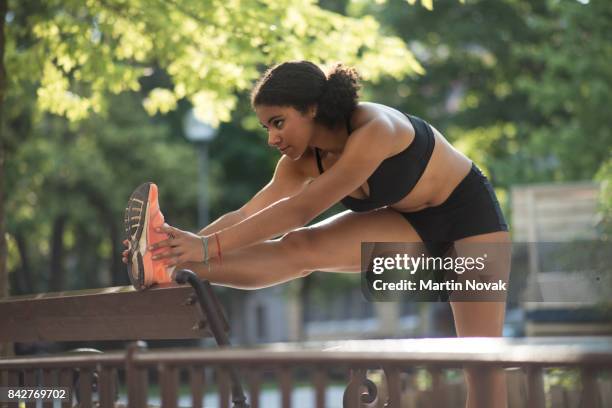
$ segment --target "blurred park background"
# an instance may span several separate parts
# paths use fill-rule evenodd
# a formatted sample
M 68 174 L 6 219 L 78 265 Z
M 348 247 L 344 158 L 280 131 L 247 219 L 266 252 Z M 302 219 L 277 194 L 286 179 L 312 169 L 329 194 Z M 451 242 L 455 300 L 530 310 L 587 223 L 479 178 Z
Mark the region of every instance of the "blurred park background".
M 382 103 L 425 118 L 482 168 L 494 185 L 511 226 L 520 225 L 521 242 L 536 238 L 529 227 L 537 224 L 512 197 L 549 186 L 561 188 L 548 202 L 579 202 L 557 218 L 557 228 L 540 230 L 550 240 L 580 231 L 608 242 L 611 230 L 612 128 L 612 2 L 601 0 L 321 0 L 203 1 L 95 0 L 0 0 L 0 17 L 5 35 L 0 38 L 4 70 L 0 70 L 2 208 L 4 223 L 0 235 L 0 279 L 4 296 L 129 285 L 125 267 L 121 262 L 123 210 L 130 192 L 142 182 L 153 181 L 159 185 L 161 206 L 169 224 L 193 231 L 198 230 L 198 147 L 186 138 L 183 122 L 190 109 L 217 130 L 217 137 L 209 143 L 208 189 L 210 220 L 239 207 L 269 180 L 280 154 L 266 145 L 266 135 L 249 106 L 249 88 L 265 68 L 288 59 L 308 59 L 326 66 L 337 61 L 356 67 L 363 77 L 362 100 Z M 315 273 L 305 279 L 262 291 L 242 291 L 218 288 L 228 307 L 234 342 L 246 344 L 319 338 L 352 338 L 453 335 L 448 305 L 405 303 L 393 306 L 366 303 L 360 294 L 358 276 Z M 524 310 L 517 304 L 518 317 L 509 316 L 508 335 L 525 335 Z M 611 328 L 603 323 L 586 334 L 602 333 Z M 557 328 L 557 334 L 574 333 L 568 328 Z M 337 206 L 323 216 L 342 210 Z

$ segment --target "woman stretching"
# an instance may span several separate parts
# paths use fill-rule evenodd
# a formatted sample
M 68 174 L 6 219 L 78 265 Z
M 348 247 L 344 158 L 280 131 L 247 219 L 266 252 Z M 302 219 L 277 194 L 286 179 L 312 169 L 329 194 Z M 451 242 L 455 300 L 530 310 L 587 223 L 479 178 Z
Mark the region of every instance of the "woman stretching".
M 358 77 L 355 70 L 338 64 L 326 74 L 315 64 L 305 61 L 282 63 L 268 70 L 253 88 L 251 102 L 260 123 L 268 131 L 268 144 L 281 152 L 272 180 L 240 209 L 227 213 L 195 234 L 165 224 L 157 203 L 157 189 L 149 183 L 132 199 L 128 213 L 145 209 L 145 217 L 128 226 L 133 234 L 123 257 L 138 278 L 137 287 L 170 280 L 169 274 L 175 267 L 190 269 L 213 283 L 239 288 L 262 288 L 306 276 L 314 271 L 337 272 L 361 272 L 361 242 L 423 242 L 432 255 L 444 255 L 452 245 L 456 255 L 461 256 L 461 243 L 509 243 L 508 228 L 493 190 L 487 179 L 467 157 L 453 148 L 440 132 L 418 117 L 407 115 L 385 105 L 358 101 Z M 501 336 L 505 309 L 505 302 L 455 302 L 450 298 L 457 334 L 461 336 Z M 468 407 L 506 407 L 505 381 L 502 372 L 492 370 L 483 376 L 466 369 L 468 389 Z M 340 200 L 349 210 L 310 226 L 309 222 Z

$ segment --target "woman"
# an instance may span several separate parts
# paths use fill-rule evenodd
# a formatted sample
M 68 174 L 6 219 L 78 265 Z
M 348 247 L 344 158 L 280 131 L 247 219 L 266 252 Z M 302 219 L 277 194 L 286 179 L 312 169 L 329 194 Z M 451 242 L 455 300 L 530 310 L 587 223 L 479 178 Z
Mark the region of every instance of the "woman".
M 268 144 L 282 153 L 271 181 L 240 209 L 226 214 L 200 231 L 198 235 L 166 225 L 159 227 L 155 233 L 168 234 L 168 238 L 151 239 L 146 243 L 149 251 L 154 250 L 153 262 L 163 262 L 171 267 L 188 268 L 214 283 L 241 288 L 261 288 L 308 275 L 313 271 L 344 272 L 361 272 L 361 242 L 424 242 L 432 254 L 445 254 L 454 243 L 455 253 L 461 256 L 460 243 L 509 242 L 508 228 L 490 184 L 478 169 L 466 156 L 453 148 L 437 130 L 422 120 L 381 104 L 358 102 L 358 76 L 353 69 L 338 64 L 326 74 L 315 64 L 305 61 L 282 63 L 267 71 L 257 83 L 252 93 L 252 105 L 259 120 L 268 133 Z M 458 336 L 501 336 L 504 316 L 504 302 L 454 302 L 450 299 Z M 468 407 L 476 407 L 477 398 L 488 407 L 505 407 L 505 401 L 492 401 L 491 396 L 506 392 L 500 372 L 491 373 L 475 387 L 475 376 L 468 371 Z M 310 221 L 340 200 L 350 210 L 305 228 Z M 489 397 L 476 398 L 475 391 L 490 390 Z

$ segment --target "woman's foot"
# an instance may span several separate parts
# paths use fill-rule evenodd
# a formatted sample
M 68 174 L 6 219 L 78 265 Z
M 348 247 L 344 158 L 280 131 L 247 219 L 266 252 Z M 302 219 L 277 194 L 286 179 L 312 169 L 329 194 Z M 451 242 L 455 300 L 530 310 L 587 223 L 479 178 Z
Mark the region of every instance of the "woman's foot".
M 150 245 L 168 238 L 166 233 L 155 232 L 156 228 L 164 225 L 164 217 L 160 209 L 158 201 L 158 190 L 156 184 L 148 182 L 139 186 L 131 195 L 125 213 L 124 221 L 127 238 L 127 256 L 128 274 L 133 285 L 136 289 L 141 290 L 156 283 L 171 282 L 171 271 L 167 268 L 164 260 L 153 260 L 153 255 L 159 251 L 148 251 Z

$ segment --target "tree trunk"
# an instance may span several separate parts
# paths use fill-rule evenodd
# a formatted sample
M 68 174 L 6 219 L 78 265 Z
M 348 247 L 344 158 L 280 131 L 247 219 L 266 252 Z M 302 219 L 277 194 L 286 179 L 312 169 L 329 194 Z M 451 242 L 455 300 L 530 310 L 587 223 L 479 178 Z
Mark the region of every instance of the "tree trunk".
M 64 263 L 64 252 L 63 237 L 67 219 L 66 215 L 62 214 L 55 218 L 53 226 L 51 241 L 51 251 L 50 272 L 49 291 L 54 292 L 64 290 L 64 278 L 65 274 Z
M 8 0 L 0 0 L 0 298 L 7 297 L 9 293 L 7 262 L 7 249 L 5 237 L 4 195 L 4 186 L 5 182 L 4 167 L 6 136 L 4 125 L 4 102 L 6 91 L 6 74 L 4 64 L 5 36 L 5 21 L 7 13 L 8 4 Z M 0 356 L 7 356 L 12 354 L 12 343 L 0 344 Z
M 37 292 L 32 275 L 32 267 L 30 261 L 28 249 L 26 240 L 22 234 L 16 234 L 15 239 L 17 246 L 18 251 L 20 255 L 21 265 L 19 273 L 19 280 L 21 288 L 21 292 L 29 294 Z
M 109 236 L 110 238 L 112 251 L 111 256 L 111 263 L 110 267 L 112 279 L 111 281 L 113 286 L 122 286 L 130 284 L 126 272 L 126 268 L 121 259 L 121 251 L 123 246 L 121 242 L 122 240 L 116 220 L 109 219 L 106 224 L 109 225 Z
M 76 260 L 75 269 L 80 276 L 78 277 L 83 280 L 81 286 L 85 288 L 98 288 L 100 284 L 97 265 L 98 261 L 96 252 L 93 244 L 93 240 L 86 226 L 81 224 L 76 224 L 76 243 L 73 251 L 76 255 Z
M 108 225 L 109 229 L 108 232 L 112 250 L 111 258 L 108 272 L 111 286 L 118 286 L 129 285 L 129 279 L 127 275 L 125 266 L 121 259 L 121 253 L 123 249 L 123 229 L 117 221 L 117 215 L 112 211 L 112 207 L 105 196 L 88 185 L 81 185 L 80 190 L 83 194 L 87 195 L 88 199 L 92 206 L 98 210 L 99 218 L 104 225 Z

